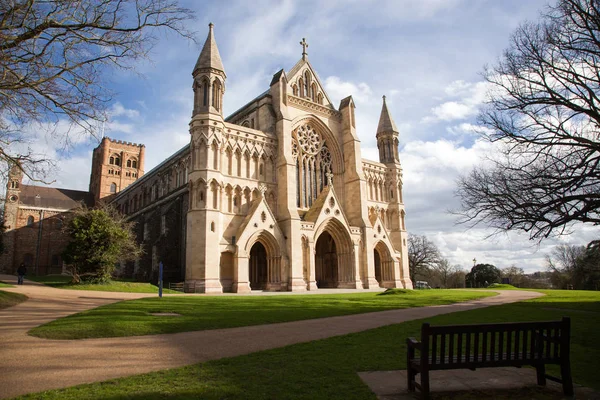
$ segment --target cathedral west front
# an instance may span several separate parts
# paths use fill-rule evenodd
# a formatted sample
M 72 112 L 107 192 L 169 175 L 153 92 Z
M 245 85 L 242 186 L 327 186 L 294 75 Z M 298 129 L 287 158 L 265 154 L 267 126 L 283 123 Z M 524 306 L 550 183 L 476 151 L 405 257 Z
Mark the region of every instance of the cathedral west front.
M 143 171 L 144 146 L 104 138 L 94 152 L 89 198 L 108 200 L 136 224 L 136 233 L 146 252 L 141 260 L 119 267 L 120 274 L 144 280 L 156 280 L 158 263 L 163 262 L 166 281 L 177 282 L 184 281 L 187 291 L 210 293 L 233 292 L 242 293 L 254 290 L 281 291 L 303 291 L 321 288 L 413 288 L 409 277 L 404 203 L 402 197 L 402 171 L 398 153 L 399 133 L 384 100 L 376 135 L 380 161 L 363 160 L 356 130 L 353 98 L 349 96 L 336 105 L 332 104 L 308 58 L 306 41 L 302 41 L 303 56 L 289 71 L 281 70 L 274 75 L 267 90 L 228 117 L 223 116 L 227 76 L 210 23 L 208 36 L 192 72 L 193 106 L 190 128 L 190 143 L 147 173 Z M 16 202 L 6 205 L 25 222 L 30 205 Z M 21 261 L 15 252 L 11 262 L 14 267 Z M 15 232 L 11 242 L 18 245 L 18 236 Z

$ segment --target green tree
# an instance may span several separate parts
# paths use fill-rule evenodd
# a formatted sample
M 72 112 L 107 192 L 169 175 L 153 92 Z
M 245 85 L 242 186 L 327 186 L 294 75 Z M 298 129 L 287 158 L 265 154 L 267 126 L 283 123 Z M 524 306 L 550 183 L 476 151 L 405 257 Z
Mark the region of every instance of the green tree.
M 501 272 L 498 268 L 493 265 L 489 264 L 476 264 L 466 276 L 466 280 L 471 287 L 486 287 L 493 283 L 500 283 L 501 279 Z
M 108 204 L 100 208 L 94 209 L 82 208 L 74 211 L 64 229 L 71 239 L 63 254 L 63 258 L 70 267 L 74 282 L 79 282 L 80 280 L 100 283 L 109 280 L 118 262 L 123 261 L 132 261 L 138 259 L 142 253 L 141 247 L 136 243 L 133 231 L 134 223 L 126 221 L 123 215 Z
M 570 288 L 582 290 L 598 290 L 600 287 L 600 241 L 592 241 L 587 246 L 567 245 L 559 245 L 555 247 L 550 255 L 546 257 L 547 268 L 551 275 L 551 281 L 554 287 L 562 289 Z

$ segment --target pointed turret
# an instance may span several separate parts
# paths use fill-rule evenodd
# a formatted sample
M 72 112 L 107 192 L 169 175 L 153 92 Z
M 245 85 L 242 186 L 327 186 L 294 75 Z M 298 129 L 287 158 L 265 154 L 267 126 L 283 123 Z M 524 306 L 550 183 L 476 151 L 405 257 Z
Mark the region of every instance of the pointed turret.
M 208 69 L 212 69 L 220 71 L 225 75 L 224 67 L 223 66 L 218 49 L 214 36 L 213 29 L 214 26 L 211 22 L 209 25 L 209 33 L 206 40 L 202 50 L 199 56 L 195 65 L 193 73 L 195 74 L 197 70 Z
M 386 103 L 386 96 L 383 96 L 383 104 L 376 135 L 380 158 L 380 162 L 385 163 L 394 163 L 399 161 L 398 148 L 398 140 L 399 132 L 391 116 Z
M 209 27 L 209 32 L 207 38 L 193 70 L 194 83 L 193 87 L 195 94 L 194 108 L 193 115 L 204 113 L 215 113 L 222 116 L 222 100 L 225 89 L 225 83 L 226 75 L 214 36 L 213 29 L 214 25 L 210 22 Z

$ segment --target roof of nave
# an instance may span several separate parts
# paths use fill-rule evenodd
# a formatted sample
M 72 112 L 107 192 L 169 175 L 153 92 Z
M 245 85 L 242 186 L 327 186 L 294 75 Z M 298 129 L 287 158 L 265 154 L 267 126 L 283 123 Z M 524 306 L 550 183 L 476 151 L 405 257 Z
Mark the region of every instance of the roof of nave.
M 232 122 L 230 121 L 239 115 L 239 114 L 254 103 L 266 96 L 268 96 L 270 92 L 270 88 L 266 90 L 242 106 L 232 113 L 227 117 L 225 119 L 226 122 Z
M 117 193 L 113 200 L 114 201 L 123 197 L 123 195 L 129 192 L 158 174 L 165 166 L 169 165 L 179 158 L 185 156 L 186 152 L 189 152 L 189 144 L 187 144 L 177 151 L 146 173 L 141 177 L 129 185 L 129 186 Z
M 61 209 L 68 210 L 79 207 L 83 204 L 89 206 L 93 206 L 93 195 L 89 192 L 66 189 L 27 185 L 21 185 L 20 196 L 20 202 L 22 206 L 26 206 L 42 208 Z
M 211 22 L 209 25 L 209 33 L 204 45 L 195 65 L 194 70 L 195 71 L 198 69 L 210 68 L 221 71 L 225 73 L 223 65 L 214 36 L 213 31 L 213 25 Z

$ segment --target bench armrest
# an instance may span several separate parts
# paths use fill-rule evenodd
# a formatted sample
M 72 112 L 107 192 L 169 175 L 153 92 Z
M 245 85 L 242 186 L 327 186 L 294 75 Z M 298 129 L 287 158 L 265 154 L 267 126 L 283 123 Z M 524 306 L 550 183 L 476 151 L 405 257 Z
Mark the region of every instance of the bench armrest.
M 411 337 L 407 339 L 407 344 L 408 348 L 413 348 L 421 351 L 422 343 Z

